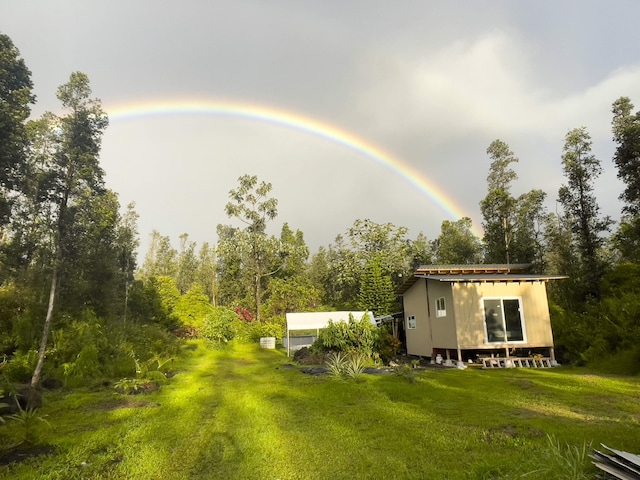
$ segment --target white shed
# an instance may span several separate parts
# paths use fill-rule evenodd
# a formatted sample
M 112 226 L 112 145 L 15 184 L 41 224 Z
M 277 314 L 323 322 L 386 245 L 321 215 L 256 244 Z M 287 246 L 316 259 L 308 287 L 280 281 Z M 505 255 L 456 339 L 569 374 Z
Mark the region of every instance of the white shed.
M 357 320 L 363 319 L 364 315 L 368 315 L 370 321 L 375 325 L 375 320 L 372 312 L 362 311 L 333 311 L 331 312 L 310 312 L 286 313 L 286 339 L 287 354 L 289 357 L 291 346 L 290 332 L 304 330 L 316 330 L 316 334 L 315 338 L 317 338 L 320 329 L 328 327 L 329 321 L 338 322 L 343 321 L 348 322 L 350 314 Z M 310 346 L 312 342 L 307 345 L 297 345 L 297 347 Z

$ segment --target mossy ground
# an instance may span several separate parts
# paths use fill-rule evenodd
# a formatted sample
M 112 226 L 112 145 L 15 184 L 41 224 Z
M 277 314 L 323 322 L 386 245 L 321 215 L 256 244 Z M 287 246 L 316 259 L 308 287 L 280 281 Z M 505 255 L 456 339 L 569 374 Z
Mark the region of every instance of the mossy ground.
M 309 479 L 372 478 L 486 479 L 495 478 L 582 478 L 561 473 L 563 460 L 550 445 L 550 437 L 565 449 L 603 443 L 622 450 L 640 453 L 640 378 L 597 375 L 576 369 L 513 369 L 500 371 L 428 369 L 417 372 L 413 383 L 398 375 L 365 375 L 357 380 L 342 380 L 327 376 L 308 376 L 287 365 L 291 362 L 282 351 L 262 350 L 253 345 L 230 345 L 219 349 L 199 342 L 196 349 L 185 349 L 175 369 L 177 374 L 157 392 L 132 396 L 121 395 L 108 388 L 46 394 L 40 413 L 50 425 L 35 425 L 40 442 L 51 449 L 0 467 L 0 479 L 71 479 L 75 478 L 136 479 Z M 5 447 L 25 433 L 17 422 L 8 422 L 0 431 Z

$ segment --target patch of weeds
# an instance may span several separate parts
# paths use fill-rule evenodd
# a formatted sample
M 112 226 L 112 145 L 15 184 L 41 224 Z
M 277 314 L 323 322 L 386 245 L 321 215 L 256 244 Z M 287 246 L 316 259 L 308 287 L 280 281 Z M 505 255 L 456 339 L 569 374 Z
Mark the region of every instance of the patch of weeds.
M 155 355 L 152 359 L 147 362 L 142 362 L 134 358 L 136 369 L 136 378 L 123 378 L 114 383 L 114 389 L 118 392 L 127 395 L 132 395 L 150 392 L 160 389 L 160 384 L 167 382 L 167 376 L 160 369 L 167 363 L 174 360 L 171 358 L 165 358 Z M 149 367 L 155 363 L 155 369 Z
M 127 395 L 132 395 L 139 394 L 158 388 L 154 388 L 154 383 L 147 379 L 129 378 L 124 378 L 114 383 L 114 387 L 117 392 Z
M 416 382 L 415 367 L 409 364 L 405 363 L 392 367 L 395 374 L 403 378 L 412 384 Z
M 593 478 L 594 470 L 589 459 L 589 454 L 591 450 L 591 444 L 584 442 L 580 445 L 573 445 L 563 444 L 552 435 L 547 435 L 547 445 L 543 452 L 544 465 L 542 468 L 527 472 L 520 477 L 523 478 L 539 478 L 544 475 L 548 476 L 552 475 L 555 480 L 585 480 Z
M 516 446 L 524 444 L 524 439 L 516 426 L 512 425 L 506 425 L 502 427 L 491 429 L 482 433 L 481 438 L 483 442 L 493 445 L 508 446 Z

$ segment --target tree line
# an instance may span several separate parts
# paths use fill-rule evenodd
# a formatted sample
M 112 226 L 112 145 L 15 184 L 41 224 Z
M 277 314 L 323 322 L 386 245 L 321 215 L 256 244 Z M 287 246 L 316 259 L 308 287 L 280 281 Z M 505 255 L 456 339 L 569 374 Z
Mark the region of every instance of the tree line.
M 278 201 L 271 194 L 271 184 L 250 174 L 241 176 L 223 208 L 230 223 L 217 225 L 217 241 L 198 245 L 183 234 L 176 249 L 169 238 L 154 230 L 141 266 L 136 265 L 139 242 L 135 205 L 120 206 L 117 193 L 106 188 L 99 160 L 101 140 L 109 121 L 85 74 L 76 71 L 56 92 L 64 113 L 30 120 L 30 108 L 35 102 L 29 70 L 9 37 L 0 34 L 0 351 L 3 377 L 37 386 L 43 378 L 54 377 L 81 384 L 91 378 L 127 376 L 140 362 L 175 352 L 177 336 L 197 335 L 221 342 L 235 338 L 252 340 L 261 336 L 282 335 L 285 312 L 312 310 L 370 310 L 381 316 L 402 310 L 394 291 L 422 264 L 528 263 L 536 273 L 568 275 L 570 279 L 549 284 L 552 319 L 557 349 L 565 361 L 580 362 L 609 359 L 609 363 L 630 371 L 640 370 L 640 178 L 640 115 L 626 96 L 613 102 L 612 131 L 616 149 L 613 161 L 625 186 L 620 198 L 625 204 L 618 224 L 600 213 L 593 187 L 603 167 L 591 152 L 591 139 L 585 126 L 568 131 L 560 157 L 565 181 L 556 196 L 562 210 L 550 213 L 543 207 L 547 192 L 536 189 L 520 194 L 511 193 L 519 159 L 503 140 L 492 141 L 486 152 L 491 162 L 487 178 L 487 194 L 480 202 L 484 238 L 474 236 L 470 218 L 442 222 L 439 237 L 429 240 L 422 232 L 412 237 L 406 227 L 360 219 L 328 245 L 311 254 L 302 232 L 283 222 L 279 235 L 268 234 L 268 226 L 278 219 Z

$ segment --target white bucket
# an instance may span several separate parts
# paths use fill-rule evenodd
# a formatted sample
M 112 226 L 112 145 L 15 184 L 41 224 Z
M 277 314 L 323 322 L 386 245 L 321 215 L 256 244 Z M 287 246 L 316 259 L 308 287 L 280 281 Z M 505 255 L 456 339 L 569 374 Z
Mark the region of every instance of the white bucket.
M 260 347 L 266 349 L 275 349 L 276 339 L 275 337 L 261 337 L 260 340 Z

